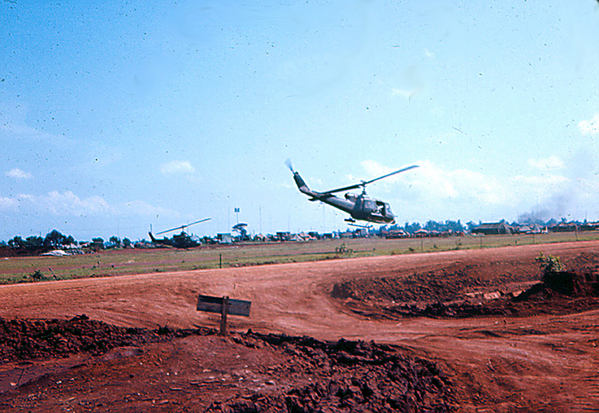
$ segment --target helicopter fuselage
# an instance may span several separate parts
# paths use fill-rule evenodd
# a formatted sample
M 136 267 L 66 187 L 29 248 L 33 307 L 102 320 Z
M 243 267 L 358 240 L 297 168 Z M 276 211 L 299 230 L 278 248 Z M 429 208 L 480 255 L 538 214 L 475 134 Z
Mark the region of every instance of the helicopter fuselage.
M 188 233 L 183 232 L 173 235 L 172 239 L 165 237 L 161 239 L 155 238 L 151 231 L 148 233 L 153 244 L 159 246 L 161 245 L 169 247 L 181 248 L 183 249 L 196 247 L 201 246 L 201 241 L 197 236 L 186 234 Z
M 345 199 L 336 196 L 330 193 L 313 191 L 309 188 L 301 177 L 298 172 L 294 172 L 294 179 L 299 190 L 304 194 L 309 196 L 311 201 L 320 201 L 339 209 L 349 214 L 355 220 L 359 220 L 384 224 L 394 224 L 395 218 L 388 203 L 375 199 L 369 197 L 364 194 L 357 195 L 352 193 L 345 193 Z

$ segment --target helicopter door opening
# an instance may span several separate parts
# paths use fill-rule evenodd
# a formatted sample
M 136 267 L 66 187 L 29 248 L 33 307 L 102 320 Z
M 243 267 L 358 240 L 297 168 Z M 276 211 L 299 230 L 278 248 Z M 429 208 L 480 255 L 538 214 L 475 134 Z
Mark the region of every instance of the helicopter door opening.
M 376 201 L 376 214 L 385 217 L 387 213 L 387 208 L 389 208 L 389 205 L 381 201 Z
M 370 200 L 366 199 L 368 200 L 364 200 L 364 209 L 368 211 L 376 212 L 378 209 L 378 202 L 375 203 L 375 201 Z

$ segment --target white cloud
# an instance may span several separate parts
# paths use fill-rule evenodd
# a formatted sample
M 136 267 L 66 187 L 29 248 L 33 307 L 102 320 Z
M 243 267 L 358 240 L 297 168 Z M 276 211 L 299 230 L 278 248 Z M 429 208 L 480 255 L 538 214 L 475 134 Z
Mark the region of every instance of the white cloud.
M 12 209 L 18 206 L 18 202 L 19 201 L 14 198 L 6 197 L 0 197 L 0 210 L 11 209 Z
M 539 159 L 528 159 L 528 165 L 534 168 L 545 170 L 551 170 L 560 169 L 564 168 L 565 164 L 563 160 L 562 160 L 556 156 L 550 156 L 549 158 Z
M 57 215 L 73 215 L 78 216 L 93 215 L 103 213 L 110 213 L 114 212 L 112 207 L 100 196 L 94 196 L 83 199 L 80 198 L 70 191 L 61 193 L 57 191 L 52 191 L 46 195 L 36 197 L 36 202 L 40 202 L 44 206 L 47 211 Z
M 167 174 L 192 174 L 196 171 L 189 161 L 172 161 L 161 166 L 161 172 L 166 175 Z
M 592 213 L 597 212 L 595 195 L 599 189 L 599 177 L 570 179 L 569 166 L 558 159 L 549 158 L 544 160 L 535 160 L 530 163 L 544 169 L 525 175 L 496 176 L 480 171 L 465 169 L 447 169 L 428 161 L 418 161 L 420 168 L 380 181 L 368 188 L 371 196 L 390 202 L 399 222 L 412 221 L 425 222 L 430 219 L 434 220 L 459 219 L 489 221 L 503 219 L 514 220 L 523 212 L 539 205 L 549 210 L 551 217 L 558 219 L 565 213 L 574 214 L 581 219 L 585 219 L 585 211 Z M 366 161 L 362 163 L 368 172 L 367 177 L 376 177 L 395 170 L 373 161 Z
M 392 168 L 382 165 L 376 161 L 370 160 L 366 160 L 360 163 L 365 169 L 367 174 L 373 178 L 387 174 L 393 172 Z
M 93 196 L 82 198 L 69 191 L 62 192 L 53 191 L 43 195 L 19 194 L 14 197 L 0 197 L 0 210 L 20 210 L 24 213 L 33 212 L 38 215 L 66 216 L 87 217 L 91 216 L 120 217 L 149 217 L 162 216 L 178 218 L 180 216 L 177 212 L 154 206 L 142 200 L 135 200 L 113 205 L 100 196 Z
M 591 120 L 586 120 L 579 122 L 578 126 L 580 131 L 584 135 L 595 135 L 599 133 L 599 114 L 595 114 Z
M 118 207 L 119 212 L 124 215 L 131 216 L 136 216 L 151 217 L 162 216 L 179 218 L 179 214 L 169 210 L 149 204 L 146 201 L 136 200 L 125 203 Z
M 506 189 L 506 184 L 491 176 L 486 175 L 480 172 L 463 169 L 459 169 L 451 171 L 442 169 L 429 161 L 423 161 L 420 168 L 413 171 L 412 186 L 421 192 L 421 196 L 438 205 L 449 200 L 468 203 L 477 203 L 487 205 L 498 205 L 508 202 L 509 196 Z
M 30 179 L 33 177 L 30 173 L 22 171 L 22 170 L 17 168 L 13 168 L 5 173 L 6 176 L 13 179 Z
M 393 96 L 397 96 L 397 95 L 406 97 L 409 101 L 413 97 L 421 92 L 425 88 L 426 84 L 422 74 L 422 70 L 418 66 L 414 65 L 408 68 L 404 74 L 401 80 L 403 84 L 402 87 L 392 88 L 391 92 Z
M 406 89 L 393 88 L 391 92 L 393 96 L 402 96 L 408 99 L 409 100 L 419 92 L 422 90 L 422 86 L 417 88 L 409 89 L 410 90 Z

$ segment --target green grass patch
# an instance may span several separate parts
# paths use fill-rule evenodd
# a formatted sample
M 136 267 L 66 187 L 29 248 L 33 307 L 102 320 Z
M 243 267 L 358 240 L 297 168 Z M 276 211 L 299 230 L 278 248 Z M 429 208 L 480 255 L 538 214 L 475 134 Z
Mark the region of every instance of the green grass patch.
M 300 243 L 292 242 L 270 243 L 252 243 L 187 250 L 165 249 L 103 251 L 95 254 L 54 257 L 48 256 L 0 258 L 0 284 L 8 284 L 24 282 L 37 282 L 36 278 L 51 282 L 55 277 L 60 280 L 93 277 L 118 276 L 136 274 L 197 270 L 312 261 L 373 256 L 382 256 L 457 250 L 461 250 L 591 240 L 599 240 L 599 232 L 582 232 L 580 233 L 557 233 L 530 235 L 503 235 L 476 237 L 418 238 L 393 239 L 373 238 L 323 240 Z

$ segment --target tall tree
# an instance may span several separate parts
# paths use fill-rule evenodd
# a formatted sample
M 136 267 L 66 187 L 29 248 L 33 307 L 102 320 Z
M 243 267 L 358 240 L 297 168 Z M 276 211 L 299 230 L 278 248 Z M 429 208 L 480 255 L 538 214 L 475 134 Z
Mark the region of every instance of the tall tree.
M 57 230 L 55 229 L 46 235 L 46 236 L 43 243 L 45 247 L 58 248 L 64 245 L 65 243 L 66 237 L 61 233 Z

